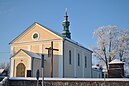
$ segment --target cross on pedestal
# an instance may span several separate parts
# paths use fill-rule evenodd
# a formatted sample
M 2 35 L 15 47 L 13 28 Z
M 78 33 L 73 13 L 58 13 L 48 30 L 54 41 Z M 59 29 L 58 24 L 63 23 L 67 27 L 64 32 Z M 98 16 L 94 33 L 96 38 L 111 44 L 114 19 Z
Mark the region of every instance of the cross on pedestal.
M 53 46 L 53 41 L 51 41 L 51 47 L 47 48 L 44 48 L 48 50 L 48 57 L 51 57 L 50 62 L 50 66 L 51 64 L 50 69 L 50 76 L 53 77 L 53 51 L 56 50 L 54 51 L 59 51 L 59 49 L 54 49 Z

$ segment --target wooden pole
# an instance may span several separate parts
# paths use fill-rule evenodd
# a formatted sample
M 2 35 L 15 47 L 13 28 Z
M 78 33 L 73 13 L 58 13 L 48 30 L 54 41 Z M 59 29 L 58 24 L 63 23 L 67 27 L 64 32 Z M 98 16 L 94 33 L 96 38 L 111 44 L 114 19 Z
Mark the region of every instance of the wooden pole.
M 51 77 L 53 77 L 53 40 L 51 43 Z
M 37 80 L 37 86 L 38 86 L 39 80 Z
M 48 49 L 48 56 L 50 56 L 50 77 L 53 77 L 53 50 L 58 51 L 60 50 L 58 49 L 54 49 L 53 46 L 53 41 L 51 41 L 51 47 L 47 48 L 44 49 Z M 49 55 L 49 50 L 50 52 L 51 55 Z
M 42 55 L 41 65 L 42 64 L 41 66 L 42 68 L 42 86 L 44 86 L 44 55 Z
M 42 86 L 44 86 L 44 70 L 43 69 L 45 68 L 42 68 Z

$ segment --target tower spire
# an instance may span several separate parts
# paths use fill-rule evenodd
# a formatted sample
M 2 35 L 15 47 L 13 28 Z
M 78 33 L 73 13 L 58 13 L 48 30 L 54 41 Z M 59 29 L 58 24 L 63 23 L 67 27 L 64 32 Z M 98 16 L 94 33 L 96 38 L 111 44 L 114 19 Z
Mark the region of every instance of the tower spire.
M 63 29 L 62 33 L 63 37 L 67 37 L 67 38 L 71 39 L 71 33 L 69 32 L 69 28 L 70 22 L 68 21 L 67 8 L 65 10 L 65 14 L 63 23 L 62 24 L 64 29 Z
M 67 7 L 65 10 L 65 14 L 66 18 L 65 16 L 66 20 L 68 20 L 67 11 Z

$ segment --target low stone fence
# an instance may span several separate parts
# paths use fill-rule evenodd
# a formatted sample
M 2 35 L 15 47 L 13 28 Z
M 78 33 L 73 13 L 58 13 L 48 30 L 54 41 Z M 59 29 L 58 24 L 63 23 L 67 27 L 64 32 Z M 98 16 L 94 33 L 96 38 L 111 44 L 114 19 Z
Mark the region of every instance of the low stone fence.
M 107 79 L 99 78 L 45 78 L 44 86 L 129 86 L 129 79 L 123 78 L 105 78 Z M 9 86 L 37 86 L 37 82 L 36 78 L 10 78 L 9 81 Z M 38 86 L 41 86 L 42 81 L 42 77 L 41 79 L 40 77 Z

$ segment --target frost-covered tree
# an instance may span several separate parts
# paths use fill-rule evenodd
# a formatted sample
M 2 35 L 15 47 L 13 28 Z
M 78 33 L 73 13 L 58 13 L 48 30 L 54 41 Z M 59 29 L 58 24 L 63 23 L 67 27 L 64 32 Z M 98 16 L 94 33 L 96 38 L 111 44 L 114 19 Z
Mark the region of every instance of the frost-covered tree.
M 125 56 L 126 58 L 129 52 L 129 30 L 121 30 L 120 29 L 118 38 L 117 43 L 118 45 L 117 50 L 119 55 L 120 61 L 124 61 L 122 60 L 127 61 L 123 59 L 126 59 Z
M 104 27 L 100 27 L 93 33 L 94 37 L 95 37 L 99 38 L 97 40 L 97 47 L 94 48 L 93 51 L 95 57 L 99 58 L 99 60 L 103 62 L 105 64 L 107 71 L 109 67 L 108 68 L 108 63 L 112 61 L 113 59 L 117 58 L 121 60 L 122 61 L 126 58 L 129 51 L 129 31 L 125 29 L 117 29 L 117 27 L 115 26 L 102 26 Z

